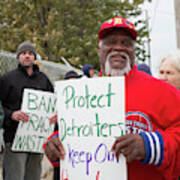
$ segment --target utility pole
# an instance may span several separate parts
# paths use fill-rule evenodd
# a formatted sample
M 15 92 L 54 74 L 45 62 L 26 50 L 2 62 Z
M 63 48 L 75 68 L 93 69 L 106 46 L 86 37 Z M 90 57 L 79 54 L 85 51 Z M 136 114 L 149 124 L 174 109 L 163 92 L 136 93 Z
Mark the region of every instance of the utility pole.
M 175 15 L 176 27 L 176 31 L 177 43 L 177 47 L 180 48 L 180 0 L 174 0 Z

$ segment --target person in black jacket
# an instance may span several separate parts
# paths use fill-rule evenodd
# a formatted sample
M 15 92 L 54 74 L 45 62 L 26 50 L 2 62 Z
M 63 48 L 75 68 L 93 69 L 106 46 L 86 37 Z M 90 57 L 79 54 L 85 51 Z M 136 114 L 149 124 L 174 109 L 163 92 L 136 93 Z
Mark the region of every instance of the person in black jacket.
M 44 155 L 36 153 L 13 152 L 11 149 L 12 144 L 15 136 L 16 130 L 20 121 L 25 122 L 29 121 L 29 116 L 25 112 L 21 111 L 21 107 L 22 99 L 24 88 L 29 88 L 33 89 L 53 92 L 53 87 L 50 81 L 46 75 L 42 72 L 40 72 L 38 66 L 34 64 L 37 55 L 35 47 L 31 42 L 26 41 L 22 43 L 18 46 L 17 53 L 17 57 L 19 64 L 17 68 L 3 75 L 0 79 L 0 99 L 1 99 L 5 115 L 3 126 L 4 130 L 5 151 L 3 163 L 3 180 L 40 180 L 41 170 L 41 161 Z

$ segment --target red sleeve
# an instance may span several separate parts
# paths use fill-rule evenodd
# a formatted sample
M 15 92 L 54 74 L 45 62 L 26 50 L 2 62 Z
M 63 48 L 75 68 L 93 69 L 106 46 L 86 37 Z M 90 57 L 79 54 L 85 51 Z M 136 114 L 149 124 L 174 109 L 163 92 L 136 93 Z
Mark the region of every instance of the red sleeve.
M 180 91 L 169 85 L 163 83 L 157 88 L 157 94 L 154 98 L 154 100 L 157 96 L 156 102 L 153 108 L 156 113 L 154 122 L 156 123 L 157 128 L 152 132 L 144 132 L 140 133 L 144 140 L 146 147 L 146 153 L 147 155 L 145 159 L 142 163 L 149 164 L 154 164 L 157 166 L 157 170 L 171 180 L 177 178 L 180 174 Z
M 164 155 L 163 159 L 162 164 L 159 168 L 159 171 L 166 174 L 166 176 L 170 178 L 171 179 L 173 179 L 173 177 L 177 177 L 180 176 L 180 139 L 180 122 L 173 126 L 176 126 L 174 127 L 168 128 L 168 129 L 164 131 L 160 131 L 160 132 L 162 135 L 164 142 Z
M 161 109 L 162 113 L 160 113 L 162 129 L 158 130 L 162 136 L 163 138 L 164 150 L 164 154 L 162 162 L 162 164 L 159 168 L 159 170 L 172 180 L 174 176 L 175 177 L 176 177 L 180 176 L 180 165 L 177 164 L 180 162 L 180 91 L 171 86 L 170 87 L 170 91 L 162 90 L 164 91 L 162 99 L 164 100 L 164 108 Z

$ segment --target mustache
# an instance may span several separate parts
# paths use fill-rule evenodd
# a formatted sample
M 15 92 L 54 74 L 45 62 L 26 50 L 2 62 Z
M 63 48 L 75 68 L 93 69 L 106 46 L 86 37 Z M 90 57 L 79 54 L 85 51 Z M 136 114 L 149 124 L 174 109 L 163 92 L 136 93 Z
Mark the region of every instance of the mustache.
M 131 60 L 129 54 L 125 53 L 127 52 L 119 51 L 114 51 L 110 52 L 107 56 L 105 64 L 105 74 L 109 76 L 122 76 L 127 74 L 131 69 L 131 64 L 130 66 Z M 123 67 L 125 68 L 119 69 L 113 69 L 110 64 L 110 61 L 111 57 L 115 57 L 113 56 L 118 57 L 122 58 L 125 62 L 126 60 L 126 66 Z
M 108 60 L 112 57 L 115 56 L 119 56 L 123 58 L 124 59 L 129 61 L 130 59 L 129 55 L 125 52 L 121 51 L 114 51 L 110 52 L 107 56 L 107 60 Z

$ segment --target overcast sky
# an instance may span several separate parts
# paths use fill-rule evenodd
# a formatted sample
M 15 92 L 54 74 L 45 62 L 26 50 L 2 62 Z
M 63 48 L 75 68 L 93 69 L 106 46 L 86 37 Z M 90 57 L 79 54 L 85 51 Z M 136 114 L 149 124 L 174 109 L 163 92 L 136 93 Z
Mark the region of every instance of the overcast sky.
M 143 5 L 143 9 L 147 9 L 148 10 L 148 14 L 150 18 L 149 25 L 150 23 L 151 34 L 150 32 L 151 44 L 150 48 L 151 50 L 151 66 L 153 74 L 153 75 L 157 77 L 158 73 L 158 67 L 160 59 L 165 55 L 172 51 L 176 50 L 177 46 L 176 38 L 175 17 L 174 4 L 174 0 L 152 0 L 152 3 L 146 3 Z

